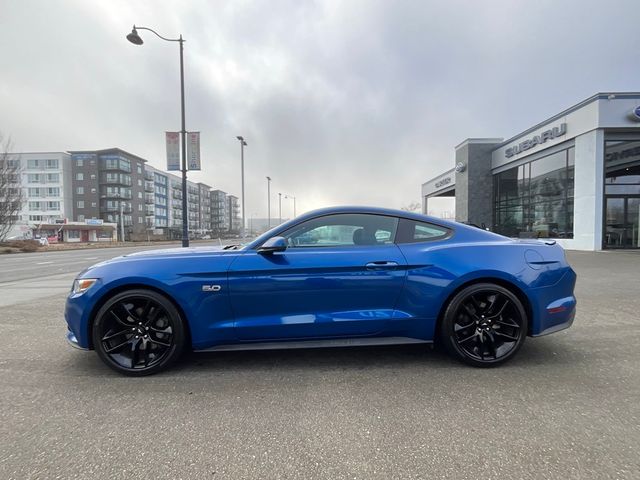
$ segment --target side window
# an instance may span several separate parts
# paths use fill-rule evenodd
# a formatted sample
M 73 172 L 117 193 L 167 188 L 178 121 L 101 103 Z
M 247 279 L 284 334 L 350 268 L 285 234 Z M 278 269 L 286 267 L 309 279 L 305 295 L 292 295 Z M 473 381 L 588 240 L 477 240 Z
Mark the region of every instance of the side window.
M 424 242 L 442 239 L 448 236 L 451 231 L 447 228 L 424 222 L 422 222 L 406 219 L 401 219 L 398 231 L 398 235 L 396 243 L 413 243 Z
M 336 214 L 313 219 L 291 228 L 282 234 L 290 247 L 320 247 L 382 245 L 393 243 L 398 225 L 398 218 L 380 215 L 368 214 Z

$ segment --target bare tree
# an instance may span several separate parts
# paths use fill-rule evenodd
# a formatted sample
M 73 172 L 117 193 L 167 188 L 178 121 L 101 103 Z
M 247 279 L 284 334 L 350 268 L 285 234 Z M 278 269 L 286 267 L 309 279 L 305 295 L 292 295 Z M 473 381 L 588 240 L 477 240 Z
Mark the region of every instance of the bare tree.
M 11 154 L 12 146 L 10 139 L 5 140 L 0 133 L 0 241 L 3 241 L 17 221 L 19 213 L 22 208 L 24 199 L 20 176 L 21 172 L 20 157 L 12 153 Z
M 412 212 L 419 212 L 421 209 L 421 204 L 417 202 L 413 202 L 408 205 L 403 207 L 402 206 L 402 210 Z

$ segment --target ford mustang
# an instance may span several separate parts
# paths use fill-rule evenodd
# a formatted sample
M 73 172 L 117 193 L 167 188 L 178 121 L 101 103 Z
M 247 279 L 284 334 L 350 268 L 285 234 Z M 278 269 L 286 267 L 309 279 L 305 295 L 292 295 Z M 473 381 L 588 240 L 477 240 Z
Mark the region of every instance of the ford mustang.
M 541 336 L 569 327 L 574 320 L 576 301 L 573 293 L 576 275 L 567 262 L 563 249 L 552 240 L 514 240 L 472 226 L 404 211 L 364 207 L 337 207 L 310 212 L 278 226 L 245 245 L 171 249 L 139 252 L 111 259 L 88 268 L 76 278 L 66 303 L 67 339 L 75 347 L 95 350 L 106 365 L 126 375 L 148 375 L 167 368 L 187 349 L 205 351 L 430 343 L 438 342 L 454 356 L 472 366 L 487 367 L 501 364 L 514 356 L 528 336 Z

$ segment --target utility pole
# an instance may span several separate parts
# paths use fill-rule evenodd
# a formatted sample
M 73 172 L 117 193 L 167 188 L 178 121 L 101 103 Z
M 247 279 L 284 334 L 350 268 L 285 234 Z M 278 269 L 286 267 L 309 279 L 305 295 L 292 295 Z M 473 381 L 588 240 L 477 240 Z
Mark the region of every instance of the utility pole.
M 125 241 L 124 232 L 124 225 L 123 208 L 123 204 L 121 195 L 119 199 L 120 217 L 120 226 L 121 240 L 124 244 Z
M 282 193 L 278 193 L 279 199 L 279 224 L 283 223 L 282 222 Z
M 271 229 L 270 228 L 270 216 L 271 212 L 270 207 L 270 185 L 271 179 L 268 175 L 266 178 L 267 180 L 268 198 L 267 207 L 267 212 L 268 226 L 267 230 Z
M 293 216 L 295 219 L 296 215 L 296 197 L 292 195 L 285 195 L 285 199 L 292 199 L 293 201 Z
M 244 147 L 247 146 L 247 143 L 242 136 L 235 137 L 240 141 L 241 147 L 241 190 L 242 214 L 241 237 L 244 238 L 245 236 L 245 193 L 244 170 Z

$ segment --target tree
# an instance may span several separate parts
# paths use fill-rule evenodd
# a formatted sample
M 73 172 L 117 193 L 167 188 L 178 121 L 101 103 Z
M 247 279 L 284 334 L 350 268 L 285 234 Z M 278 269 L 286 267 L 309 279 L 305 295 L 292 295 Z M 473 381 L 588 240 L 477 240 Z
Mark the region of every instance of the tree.
M 417 212 L 421 211 L 421 204 L 417 202 L 413 202 L 408 205 L 403 207 L 402 206 L 402 210 L 412 212 Z
M 9 138 L 5 141 L 0 133 L 0 241 L 4 241 L 6 237 L 19 218 L 19 213 L 22 208 L 24 199 L 20 176 L 21 172 L 21 168 L 19 156 L 11 153 L 12 144 Z

